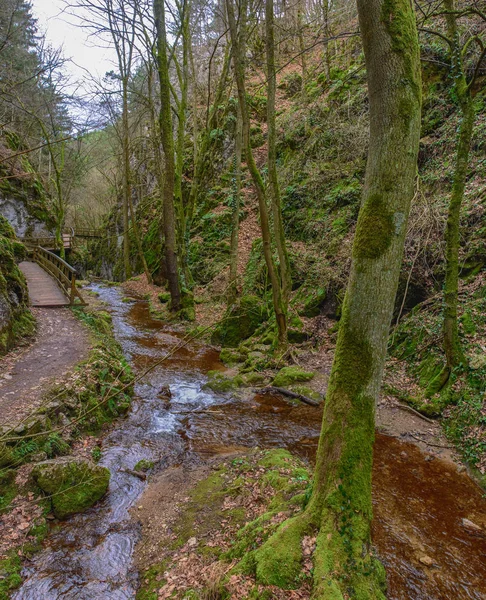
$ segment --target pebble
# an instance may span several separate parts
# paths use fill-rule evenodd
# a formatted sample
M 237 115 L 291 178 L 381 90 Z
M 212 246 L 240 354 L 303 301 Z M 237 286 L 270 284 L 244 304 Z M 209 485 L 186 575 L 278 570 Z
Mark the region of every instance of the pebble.
M 434 563 L 433 559 L 430 557 L 426 555 L 424 555 L 419 558 L 419 562 L 427 566 L 432 566 Z
M 467 518 L 463 518 L 461 522 L 462 526 L 467 530 L 472 533 L 479 534 L 484 533 L 481 527 Z

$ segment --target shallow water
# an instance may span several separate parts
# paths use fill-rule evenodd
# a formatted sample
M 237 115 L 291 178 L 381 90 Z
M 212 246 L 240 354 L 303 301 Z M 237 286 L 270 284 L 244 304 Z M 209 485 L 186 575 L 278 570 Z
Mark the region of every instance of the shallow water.
M 136 385 L 136 397 L 129 415 L 104 439 L 102 464 L 112 471 L 109 494 L 95 508 L 56 527 L 47 540 L 44 549 L 25 570 L 26 582 L 12 597 L 16 600 L 126 600 L 135 598 L 138 577 L 132 563 L 133 549 L 139 538 L 139 530 L 128 514 L 146 484 L 121 469 L 132 469 L 141 458 L 153 460 L 162 468 L 173 464 L 199 462 L 208 456 L 243 447 L 285 447 L 311 461 L 315 454 L 321 418 L 320 411 L 308 406 L 292 407 L 279 398 L 258 395 L 249 399 L 225 398 L 202 389 L 209 370 L 222 368 L 217 352 L 196 342 L 179 349 L 183 335 L 167 325 L 151 318 L 145 301 L 137 300 L 126 304 L 116 288 L 92 285 L 112 314 L 116 335 L 135 371 L 140 372 L 154 365 L 169 353 L 174 352 Z M 450 465 L 436 459 L 430 462 L 415 446 L 378 434 L 375 448 L 374 489 L 375 518 L 373 536 L 379 554 L 387 568 L 390 600 L 486 600 L 486 540 L 469 534 L 460 524 L 463 517 L 479 524 L 485 520 L 486 502 L 473 482 Z M 167 385 L 173 396 L 168 401 L 160 391 Z

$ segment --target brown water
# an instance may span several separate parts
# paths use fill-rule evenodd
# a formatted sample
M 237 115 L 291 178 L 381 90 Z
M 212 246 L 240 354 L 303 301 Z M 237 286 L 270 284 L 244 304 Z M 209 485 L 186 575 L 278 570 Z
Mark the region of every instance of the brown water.
M 196 342 L 179 350 L 147 375 L 136 387 L 136 398 L 129 416 L 104 440 L 102 464 L 110 468 L 112 475 L 109 494 L 97 507 L 58 526 L 50 535 L 43 550 L 25 570 L 26 582 L 12 597 L 16 600 L 126 600 L 135 598 L 138 577 L 132 563 L 133 549 L 140 536 L 138 528 L 127 512 L 140 495 L 145 484 L 122 470 L 133 467 L 142 458 L 154 460 L 160 469 L 180 462 L 198 464 L 208 456 L 237 448 L 266 447 L 285 447 L 312 462 L 316 449 L 321 417 L 320 411 L 307 406 L 292 407 L 278 397 L 262 396 L 241 398 L 221 396 L 202 390 L 208 370 L 222 368 L 217 352 Z M 486 540 L 469 534 L 460 523 L 463 517 L 484 525 L 486 518 L 486 501 L 473 482 L 450 465 L 436 459 L 430 462 L 415 446 L 378 434 L 375 449 L 374 486 L 375 523 L 372 536 L 389 575 L 389 600 L 486 600 Z M 135 370 L 139 372 L 152 365 L 180 344 L 182 334 L 150 317 L 146 301 L 124 303 L 117 289 L 93 286 L 112 313 L 116 334 Z M 169 384 L 172 394 L 170 403 L 158 396 L 160 390 Z

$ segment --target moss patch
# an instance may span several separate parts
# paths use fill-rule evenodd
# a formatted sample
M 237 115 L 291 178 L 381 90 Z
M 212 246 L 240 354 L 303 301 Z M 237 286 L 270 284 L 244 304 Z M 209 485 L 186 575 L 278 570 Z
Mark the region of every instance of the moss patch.
M 383 196 L 375 194 L 367 198 L 360 212 L 353 248 L 353 256 L 357 258 L 376 259 L 383 255 L 389 247 L 391 243 L 395 228 L 392 214 L 389 210 Z
M 286 387 L 294 383 L 302 382 L 306 382 L 312 380 L 315 375 L 313 372 L 308 372 L 296 366 L 292 366 L 288 367 L 285 367 L 280 370 L 275 377 L 273 381 L 273 385 L 277 387 Z

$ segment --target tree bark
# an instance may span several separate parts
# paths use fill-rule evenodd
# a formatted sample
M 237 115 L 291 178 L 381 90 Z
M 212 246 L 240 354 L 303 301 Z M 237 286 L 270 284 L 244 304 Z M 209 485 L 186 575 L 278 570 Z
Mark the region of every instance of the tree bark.
M 363 197 L 353 247 L 352 265 L 340 325 L 336 350 L 325 404 L 311 499 L 305 511 L 295 518 L 283 523 L 277 532 L 256 553 L 256 576 L 261 583 L 291 584 L 300 571 L 302 557 L 301 536 L 317 529 L 317 545 L 314 557 L 314 599 L 342 600 L 346 597 L 358 597 L 363 600 L 384 598 L 385 571 L 371 553 L 370 528 L 372 517 L 371 480 L 376 401 L 379 395 L 385 361 L 388 336 L 397 288 L 416 170 L 420 131 L 421 83 L 419 46 L 413 6 L 410 0 L 357 0 L 367 69 L 370 106 L 370 145 Z
M 274 24 L 274 7 L 273 0 L 266 0 L 265 8 L 266 24 L 267 89 L 268 158 L 267 159 L 269 187 L 273 220 L 274 234 L 279 261 L 280 287 L 279 299 L 281 312 L 286 321 L 282 325 L 282 344 L 287 342 L 287 320 L 288 304 L 292 286 L 290 264 L 286 243 L 282 217 L 281 198 L 276 165 L 276 122 L 275 109 L 276 87 L 275 45 Z
M 239 244 L 239 220 L 241 189 L 241 170 L 242 154 L 243 132 L 241 110 L 238 102 L 237 109 L 237 117 L 235 139 L 235 151 L 233 165 L 233 172 L 232 217 L 231 242 L 230 259 L 230 268 L 228 292 L 227 303 L 229 307 L 236 301 L 237 293 L 238 248 Z
M 188 289 L 193 288 L 193 279 L 188 266 L 188 255 L 189 245 L 187 237 L 189 233 L 187 228 L 186 209 L 184 205 L 182 189 L 182 182 L 184 163 L 184 146 L 186 130 L 188 102 L 189 70 L 189 60 L 191 39 L 190 34 L 190 4 L 189 0 L 184 0 L 178 5 L 181 22 L 182 56 L 182 65 L 177 65 L 179 78 L 180 95 L 177 113 L 178 120 L 176 154 L 175 185 L 174 198 L 177 217 L 179 266 L 183 288 Z M 177 64 L 177 57 L 173 57 Z
M 163 179 L 163 207 L 166 269 L 171 297 L 171 309 L 178 312 L 181 307 L 181 295 L 178 270 L 175 210 L 174 205 L 175 158 L 170 99 L 170 85 L 167 54 L 167 39 L 165 21 L 165 11 L 164 0 L 154 0 L 153 4 L 157 38 L 157 64 L 159 76 L 161 106 L 159 119 L 161 139 L 165 162 L 165 175 Z
M 131 278 L 130 247 L 129 214 L 129 207 L 131 195 L 130 164 L 129 122 L 128 121 L 128 76 L 122 73 L 122 141 L 123 163 L 123 199 L 122 203 L 123 225 L 123 246 L 124 268 L 125 279 Z
M 242 0 L 240 4 L 239 29 L 237 26 L 233 4 L 233 0 L 226 0 L 226 6 L 233 53 L 233 61 L 238 93 L 238 100 L 241 108 L 243 128 L 243 146 L 246 160 L 256 191 L 258 200 L 264 257 L 271 285 L 273 305 L 277 323 L 279 342 L 282 346 L 287 344 L 287 328 L 286 315 L 283 308 L 280 283 L 272 253 L 271 237 L 265 185 L 263 179 L 254 159 L 250 142 L 250 122 L 246 94 L 245 76 L 246 64 L 245 56 L 246 48 L 246 24 L 247 0 Z
M 459 270 L 460 218 L 465 189 L 471 143 L 475 118 L 475 112 L 471 92 L 466 80 L 462 62 L 460 39 L 456 21 L 456 17 L 453 13 L 455 6 L 454 0 L 445 0 L 445 7 L 448 12 L 446 18 L 449 39 L 452 43 L 451 50 L 452 73 L 455 88 L 461 112 L 461 120 L 459 128 L 455 162 L 455 169 L 445 234 L 446 248 L 445 280 L 444 287 L 444 314 L 443 331 L 444 349 L 446 357 L 445 376 L 441 379 L 446 382 L 451 370 L 465 360 L 459 339 L 458 326 L 458 292 Z

